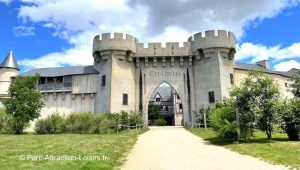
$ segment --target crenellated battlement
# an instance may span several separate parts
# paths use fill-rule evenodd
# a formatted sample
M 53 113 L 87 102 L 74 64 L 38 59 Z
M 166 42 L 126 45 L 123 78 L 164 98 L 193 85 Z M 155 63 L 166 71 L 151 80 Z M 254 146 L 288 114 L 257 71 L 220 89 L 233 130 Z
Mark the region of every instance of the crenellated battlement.
M 203 33 L 199 32 L 188 38 L 188 42 L 184 42 L 182 47 L 179 46 L 179 42 L 167 42 L 163 48 L 161 43 L 148 43 L 148 46 L 146 48 L 144 43 L 138 43 L 138 40 L 133 36 L 128 34 L 118 33 L 110 34 L 112 33 L 103 33 L 100 37 L 100 35 L 95 36 L 93 44 L 93 53 L 97 51 L 99 52 L 112 50 L 123 51 L 129 51 L 133 54 L 133 57 L 152 57 L 175 56 L 189 56 L 193 55 L 201 50 L 207 51 L 214 48 L 218 48 L 235 49 L 235 37 L 233 33 L 229 31 L 223 30 L 213 31 L 215 30 L 210 30 Z
M 99 52 L 104 51 L 113 50 L 126 51 L 130 51 L 134 53 L 136 53 L 136 43 L 139 41 L 133 36 L 128 34 L 118 33 L 112 33 L 114 34 L 108 33 L 103 33 L 100 37 L 100 35 L 95 36 L 93 42 L 93 53 L 97 51 Z M 124 36 L 125 34 L 125 38 Z
M 153 56 L 151 57 L 160 56 L 187 56 L 192 53 L 191 52 L 190 50 L 191 48 L 191 43 L 189 42 L 184 42 L 182 47 L 179 46 L 179 42 L 166 42 L 165 47 L 164 46 L 163 48 L 161 43 L 148 43 L 148 47 L 146 48 L 144 44 L 145 43 L 137 43 L 137 51 L 136 56 L 139 57 L 146 57 Z
M 192 43 L 192 52 L 196 51 L 200 49 L 217 48 L 230 48 L 228 49 L 234 48 L 235 50 L 235 37 L 233 33 L 229 31 L 228 32 L 225 30 L 218 30 L 216 36 L 216 32 L 213 30 L 208 30 L 210 31 L 205 31 L 204 36 L 203 35 L 201 32 L 194 34 L 194 36 L 189 37 L 188 41 Z

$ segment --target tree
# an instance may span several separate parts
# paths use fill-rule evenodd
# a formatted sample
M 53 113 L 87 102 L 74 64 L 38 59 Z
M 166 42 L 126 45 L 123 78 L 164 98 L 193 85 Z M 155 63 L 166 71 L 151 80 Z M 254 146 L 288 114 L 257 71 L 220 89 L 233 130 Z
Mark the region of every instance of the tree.
M 159 106 L 157 105 L 153 105 L 155 104 L 150 103 L 148 107 L 148 120 L 150 120 L 154 122 L 154 120 L 161 118 L 163 117 L 160 115 Z
M 3 102 L 3 103 L 5 107 L 6 111 L 7 114 L 12 116 L 13 118 L 13 130 L 15 134 L 21 134 L 28 123 L 36 118 L 40 117 L 40 112 L 43 106 L 44 106 L 43 95 L 38 91 L 37 87 L 37 83 L 39 79 L 39 75 L 34 75 L 36 76 L 32 76 L 22 77 L 20 76 L 16 77 L 15 82 L 12 83 L 9 88 L 8 92 L 10 96 L 11 97 Z
M 295 98 L 300 100 L 300 70 L 299 70 L 293 75 L 292 82 L 293 80 L 293 84 L 291 85 L 293 89 L 292 88 L 292 92 Z
M 291 140 L 295 141 L 299 140 L 300 124 L 300 103 L 298 100 L 292 99 L 292 100 L 280 102 L 280 116 L 282 121 L 280 125 L 283 130 L 285 131 L 288 136 L 289 140 Z
M 247 140 L 253 137 L 255 118 L 255 114 L 252 109 L 254 104 L 255 98 L 256 95 L 253 93 L 253 89 L 254 83 L 252 78 L 250 76 L 252 75 L 249 75 L 249 76 L 242 80 L 241 84 L 238 86 L 234 86 L 232 90 L 230 92 L 231 97 L 235 98 L 234 107 L 238 109 L 240 116 L 240 126 L 241 138 Z
M 294 74 L 292 79 L 293 83 L 291 86 L 293 87 L 292 92 L 295 98 L 288 101 L 282 102 L 280 116 L 283 121 L 281 124 L 282 129 L 286 132 L 289 138 L 289 140 L 299 140 L 300 126 L 300 71 L 299 71 Z
M 256 114 L 258 118 L 258 120 L 257 124 L 259 129 L 266 133 L 268 140 L 272 139 L 273 128 L 276 123 L 278 123 L 278 107 L 277 107 L 280 95 L 280 93 L 279 88 L 277 84 L 273 79 L 262 74 L 257 74 L 256 77 L 255 82 L 256 82 L 254 90 L 255 90 L 257 95 L 256 97 L 256 101 L 254 107 L 254 111 Z
M 248 77 L 245 78 L 239 87 L 234 87 L 232 91 L 231 90 L 231 95 L 236 98 L 236 108 L 238 108 L 240 114 L 240 119 L 241 137 L 248 138 L 253 136 L 253 132 L 256 122 L 259 129 L 265 132 L 269 140 L 273 139 L 272 138 L 273 126 L 277 121 L 278 116 L 278 110 L 276 106 L 280 95 L 279 87 L 273 79 L 259 72 L 250 72 Z

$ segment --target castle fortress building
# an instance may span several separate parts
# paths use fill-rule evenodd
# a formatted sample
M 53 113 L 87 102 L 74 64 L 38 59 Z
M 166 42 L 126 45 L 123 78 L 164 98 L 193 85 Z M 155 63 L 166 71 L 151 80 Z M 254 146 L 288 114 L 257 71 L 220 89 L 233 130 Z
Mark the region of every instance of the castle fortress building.
M 71 112 L 90 112 L 95 113 L 127 111 L 141 111 L 146 122 L 148 120 L 148 106 L 152 94 L 161 83 L 166 82 L 174 88 L 181 101 L 182 107 L 183 126 L 188 122 L 193 121 L 192 113 L 197 110 L 203 105 L 212 105 L 217 101 L 222 100 L 229 96 L 229 92 L 232 85 L 240 83 L 241 80 L 246 77 L 250 70 L 256 70 L 264 72 L 276 80 L 280 86 L 283 97 L 292 97 L 290 90 L 290 85 L 291 81 L 290 72 L 280 72 L 271 70 L 270 65 L 268 61 L 263 61 L 253 64 L 243 64 L 235 62 L 236 43 L 234 33 L 221 30 L 216 31 L 207 31 L 193 35 L 181 47 L 178 42 L 167 42 L 164 47 L 159 43 L 149 43 L 145 48 L 145 44 L 141 43 L 134 37 L 128 34 L 116 33 L 112 34 L 106 33 L 94 37 L 92 51 L 92 55 L 94 59 L 94 65 L 84 66 L 49 68 L 42 68 L 36 69 L 20 74 L 22 76 L 40 74 L 39 89 L 44 95 L 46 105 L 43 109 L 41 115 L 44 117 L 55 112 L 63 114 L 67 114 Z M 10 78 L 17 75 L 18 67 L 11 52 L 1 65 L 0 72 L 0 97 L 3 98 L 7 97 L 7 90 L 10 82 Z

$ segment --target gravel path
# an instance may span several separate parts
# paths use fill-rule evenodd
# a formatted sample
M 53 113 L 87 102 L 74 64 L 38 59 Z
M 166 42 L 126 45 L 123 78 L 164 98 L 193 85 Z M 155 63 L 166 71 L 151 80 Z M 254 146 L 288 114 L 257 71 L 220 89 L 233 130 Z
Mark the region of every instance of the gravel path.
M 127 162 L 120 168 L 126 170 L 277 170 L 288 169 L 285 167 L 271 164 L 249 156 L 239 154 L 219 146 L 212 145 L 182 128 L 183 127 L 150 127 L 149 131 L 139 136 L 137 143 L 127 157 Z

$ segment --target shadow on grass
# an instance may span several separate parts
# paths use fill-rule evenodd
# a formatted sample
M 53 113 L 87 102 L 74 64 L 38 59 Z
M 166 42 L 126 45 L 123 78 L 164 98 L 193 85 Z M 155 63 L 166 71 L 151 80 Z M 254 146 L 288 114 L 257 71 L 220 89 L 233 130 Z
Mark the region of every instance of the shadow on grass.
M 270 141 L 266 138 L 255 138 L 247 141 L 245 140 L 240 141 L 237 143 L 245 144 L 249 143 L 250 144 L 256 143 L 259 144 L 267 143 L 282 142 L 287 142 L 290 140 L 283 138 L 274 138 Z M 211 143 L 212 144 L 222 146 L 230 145 L 237 142 L 237 141 L 230 139 L 226 139 L 216 136 L 217 137 L 213 137 L 205 138 L 204 140 Z M 207 144 L 209 144 L 208 142 Z

